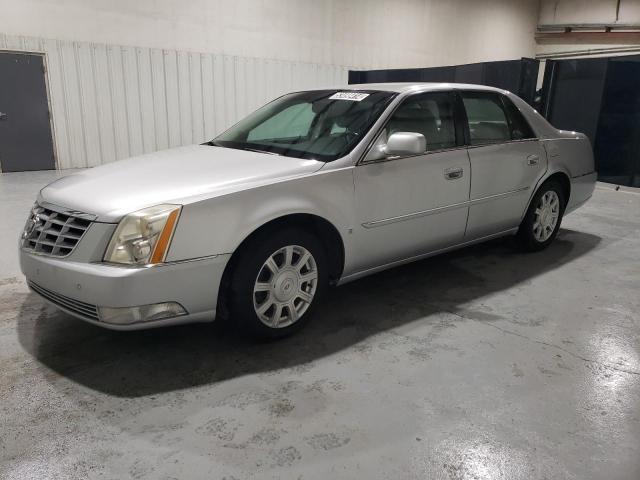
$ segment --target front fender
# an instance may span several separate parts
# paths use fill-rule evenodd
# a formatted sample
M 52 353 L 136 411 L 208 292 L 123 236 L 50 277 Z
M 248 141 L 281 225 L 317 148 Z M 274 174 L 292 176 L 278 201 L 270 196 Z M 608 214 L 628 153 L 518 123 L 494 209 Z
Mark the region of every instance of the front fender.
M 292 214 L 312 214 L 323 218 L 331 223 L 340 234 L 347 249 L 349 231 L 353 223 L 353 167 L 325 171 L 321 170 L 314 174 L 273 183 L 191 203 L 184 206 L 173 238 L 167 260 L 172 261 L 184 260 L 220 254 L 233 253 L 246 237 L 265 224 L 280 217 Z

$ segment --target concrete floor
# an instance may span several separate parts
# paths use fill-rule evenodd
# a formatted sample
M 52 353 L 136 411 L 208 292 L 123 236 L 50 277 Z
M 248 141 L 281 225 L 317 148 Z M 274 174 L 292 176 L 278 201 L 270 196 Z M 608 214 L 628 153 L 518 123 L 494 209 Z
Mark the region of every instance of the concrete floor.
M 208 324 L 133 333 L 108 332 L 61 314 L 28 291 L 16 263 L 16 239 L 38 188 L 57 174 L 50 173 L 0 175 L 1 260 L 0 279 L 0 477 L 5 479 L 168 478 L 439 479 L 640 479 L 640 195 L 599 187 L 590 204 L 566 218 L 558 240 L 545 252 L 527 255 L 514 252 L 511 240 L 496 241 L 379 274 L 334 290 L 312 325 L 301 334 L 277 343 L 252 344 L 233 337 Z

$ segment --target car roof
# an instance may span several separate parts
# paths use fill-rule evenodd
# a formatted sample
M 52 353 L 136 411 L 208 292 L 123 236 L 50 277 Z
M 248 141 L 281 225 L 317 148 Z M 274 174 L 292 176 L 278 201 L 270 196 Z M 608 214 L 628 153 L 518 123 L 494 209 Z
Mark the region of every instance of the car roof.
M 465 89 L 491 91 L 505 93 L 505 90 L 493 87 L 482 85 L 457 83 L 439 82 L 404 82 L 390 83 L 379 83 L 353 84 L 341 87 L 341 90 L 372 90 L 387 91 L 401 93 L 417 91 L 431 91 L 447 89 Z

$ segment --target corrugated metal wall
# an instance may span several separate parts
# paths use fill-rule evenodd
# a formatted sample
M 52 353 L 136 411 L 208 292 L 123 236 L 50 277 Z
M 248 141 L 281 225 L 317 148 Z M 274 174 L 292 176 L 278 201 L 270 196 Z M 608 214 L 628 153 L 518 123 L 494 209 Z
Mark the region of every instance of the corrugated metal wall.
M 139 154 L 175 146 L 206 141 L 251 111 L 275 97 L 292 90 L 347 84 L 348 67 L 199 53 L 53 40 L 29 37 L 0 35 L 0 50 L 39 52 L 46 54 L 47 73 L 58 168 L 71 168 L 93 166 Z

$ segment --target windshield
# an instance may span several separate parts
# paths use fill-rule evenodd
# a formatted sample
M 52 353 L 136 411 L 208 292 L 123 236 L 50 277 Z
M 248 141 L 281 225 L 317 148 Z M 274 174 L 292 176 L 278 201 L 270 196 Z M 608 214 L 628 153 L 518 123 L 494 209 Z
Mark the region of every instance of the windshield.
M 213 140 L 210 144 L 230 148 L 267 152 L 291 157 L 329 161 L 342 157 L 351 151 L 369 129 L 395 95 L 393 92 L 320 90 L 288 94 L 273 101 L 248 116 Z

